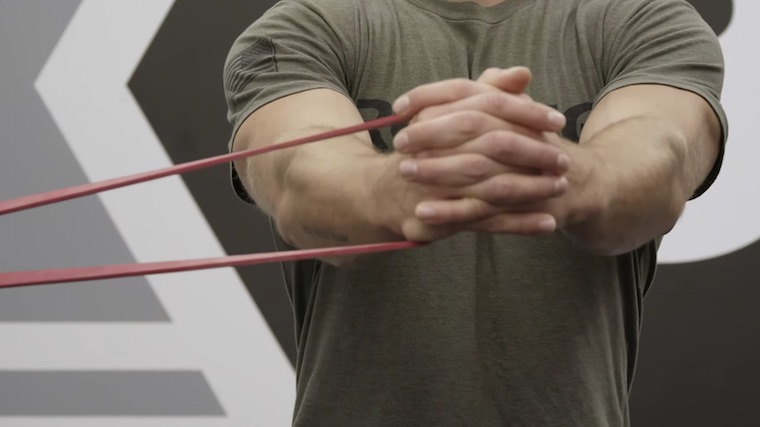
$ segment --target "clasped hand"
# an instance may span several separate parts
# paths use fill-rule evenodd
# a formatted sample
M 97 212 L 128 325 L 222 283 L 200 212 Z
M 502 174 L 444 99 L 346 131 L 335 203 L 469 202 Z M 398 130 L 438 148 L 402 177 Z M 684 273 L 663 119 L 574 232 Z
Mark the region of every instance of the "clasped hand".
M 399 233 L 414 241 L 436 240 L 460 231 L 524 234 L 546 234 L 554 232 L 558 226 L 558 220 L 544 208 L 547 202 L 564 195 L 568 188 L 567 174 L 572 160 L 556 141 L 566 122 L 564 115 L 545 105 L 535 102 L 523 93 L 531 78 L 528 69 L 516 68 L 507 70 L 489 69 L 476 81 L 461 79 L 444 81 L 418 87 L 398 99 L 394 106 L 395 113 L 411 119 L 409 126 L 397 134 L 394 143 L 398 160 L 396 173 L 401 175 L 396 192 L 401 195 Z

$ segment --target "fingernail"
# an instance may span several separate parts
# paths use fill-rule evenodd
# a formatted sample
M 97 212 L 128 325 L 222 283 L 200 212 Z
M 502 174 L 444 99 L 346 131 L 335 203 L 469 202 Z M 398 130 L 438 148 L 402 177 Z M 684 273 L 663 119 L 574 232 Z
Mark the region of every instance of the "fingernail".
M 562 178 L 556 181 L 555 184 L 555 194 L 560 194 L 567 190 L 567 189 L 569 185 L 568 180 L 564 177 L 562 177 Z
M 401 132 L 395 137 L 394 142 L 394 146 L 397 151 L 402 152 L 409 146 L 409 138 L 407 133 L 403 132 Z
M 403 96 L 394 102 L 393 108 L 394 112 L 399 115 L 404 115 L 408 112 L 410 105 L 410 100 L 408 96 Z
M 416 214 L 419 219 L 432 219 L 435 215 L 435 211 L 431 206 L 423 204 L 421 204 L 417 207 L 416 212 Z
M 564 153 L 559 155 L 557 161 L 557 165 L 560 169 L 565 170 L 566 170 L 570 167 L 571 161 L 570 157 L 566 154 L 565 155 Z
M 541 220 L 538 225 L 540 230 L 543 232 L 547 233 L 551 233 L 555 231 L 557 227 L 557 223 L 555 219 L 552 217 Z
M 407 178 L 412 178 L 416 176 L 418 169 L 417 163 L 412 160 L 405 160 L 400 163 L 399 169 L 402 175 Z
M 549 112 L 549 122 L 560 130 L 564 128 L 567 123 L 567 119 L 563 114 L 556 111 Z

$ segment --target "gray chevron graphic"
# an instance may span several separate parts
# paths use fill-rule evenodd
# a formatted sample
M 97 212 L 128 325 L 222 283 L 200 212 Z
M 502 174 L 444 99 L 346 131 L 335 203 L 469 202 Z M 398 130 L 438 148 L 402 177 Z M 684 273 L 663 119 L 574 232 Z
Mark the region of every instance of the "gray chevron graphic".
M 0 153 L 0 200 L 86 182 L 85 174 L 34 87 L 35 81 L 80 4 L 81 0 L 0 0 Z M 63 370 L 0 370 L 0 425 L 10 425 L 9 417 L 39 417 L 220 417 L 225 413 L 201 371 L 91 370 L 64 371 Z M 170 322 L 168 314 L 145 278 L 38 288 L 3 290 L 0 296 L 0 323 L 5 350 L 0 355 L 3 367 L 37 356 L 34 351 L 14 344 L 14 337 L 34 335 L 37 327 L 72 324 L 116 325 L 116 322 L 165 325 Z M 0 218 L 0 271 L 130 262 L 134 259 L 101 202 L 95 197 Z M 50 425 L 65 425 L 61 419 L 49 418 Z M 48 354 L 52 364 L 61 355 Z
M 85 175 L 33 86 L 37 77 L 81 0 L 0 0 L 0 122 L 0 200 L 86 182 Z M 133 262 L 134 260 L 101 203 L 94 197 L 0 218 L 0 270 L 19 270 Z M 4 290 L 0 299 L 0 322 L 166 322 L 169 317 L 144 278 L 97 283 L 77 284 L 45 288 Z
M 194 416 L 200 417 L 223 416 L 224 412 L 210 389 L 203 375 L 199 372 L 182 371 L 176 372 L 135 371 L 131 372 L 0 372 L 0 416 L 48 416 L 149 417 Z

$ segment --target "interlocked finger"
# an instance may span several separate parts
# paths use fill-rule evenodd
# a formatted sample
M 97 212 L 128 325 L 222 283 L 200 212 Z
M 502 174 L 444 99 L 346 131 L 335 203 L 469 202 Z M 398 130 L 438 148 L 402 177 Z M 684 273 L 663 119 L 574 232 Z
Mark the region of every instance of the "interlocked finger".
M 485 70 L 477 80 L 480 83 L 484 83 L 506 92 L 517 94 L 522 97 L 530 98 L 524 93 L 532 81 L 532 74 L 531 70 L 525 67 L 513 67 L 508 69 L 496 68 L 490 68 Z
M 497 233 L 530 234 L 545 234 L 555 232 L 557 225 L 556 220 L 549 214 L 533 212 L 512 212 L 478 199 L 468 198 L 463 199 L 431 201 L 425 202 L 419 205 L 416 212 L 418 217 L 423 223 L 433 226 L 455 226 L 461 230 Z
M 506 213 L 497 215 L 474 224 L 469 227 L 470 231 L 494 233 L 506 234 L 533 235 L 547 235 L 557 231 L 557 222 L 555 218 L 550 215 L 542 213 Z
M 463 198 L 476 198 L 498 206 L 505 206 L 530 203 L 556 198 L 564 194 L 568 187 L 568 180 L 564 177 L 560 178 L 546 175 L 502 174 L 471 186 L 462 188 L 456 196 Z
M 467 142 L 478 138 L 493 131 L 504 130 L 527 135 L 536 138 L 541 138 L 541 134 L 521 126 L 512 124 L 480 111 L 459 111 L 450 114 L 410 125 L 396 135 L 394 142 L 395 149 L 402 154 L 415 154 L 426 151 L 448 149 L 457 147 Z
M 557 147 L 517 132 L 503 131 L 499 130 L 489 133 L 459 146 L 447 149 L 429 150 L 416 154 L 415 158 L 420 160 L 445 157 L 468 153 L 475 153 L 485 156 L 498 163 L 509 166 L 512 170 L 527 173 L 543 173 L 560 176 L 568 172 L 571 164 L 570 158 L 564 151 Z
M 408 159 L 403 161 L 400 166 L 401 173 L 407 180 L 431 186 L 459 187 L 470 186 L 498 175 L 515 171 L 511 168 L 480 154 L 470 153 L 463 153 L 450 156 L 434 157 L 423 159 Z
M 560 132 L 565 126 L 567 121 L 564 115 L 552 108 L 534 101 L 527 97 L 501 91 L 491 91 L 482 93 L 453 102 L 428 108 L 420 112 L 417 117 L 417 121 L 426 121 L 458 111 L 467 111 L 472 110 L 481 111 L 510 122 L 540 132 L 545 131 Z
M 453 79 L 420 86 L 402 96 L 394 103 L 393 108 L 395 113 L 410 120 L 415 117 L 415 122 L 425 119 L 417 116 L 427 109 L 448 104 L 455 105 L 470 98 L 480 99 L 475 104 L 486 104 L 480 107 L 486 111 L 494 109 L 504 111 L 508 108 L 517 123 L 538 131 L 559 132 L 566 124 L 564 115 L 548 106 L 534 102 L 530 98 L 516 94 L 511 94 L 489 84 L 483 82 L 464 79 Z M 466 106 L 474 105 L 470 102 Z M 453 111 L 449 108 L 446 112 Z

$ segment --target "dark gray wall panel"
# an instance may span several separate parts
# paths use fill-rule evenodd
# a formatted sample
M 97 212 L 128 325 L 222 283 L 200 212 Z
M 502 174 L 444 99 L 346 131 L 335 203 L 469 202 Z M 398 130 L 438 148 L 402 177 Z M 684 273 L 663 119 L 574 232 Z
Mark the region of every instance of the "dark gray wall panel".
M 222 85 L 223 65 L 229 49 L 237 36 L 276 2 L 272 0 L 251 1 L 235 0 L 220 2 L 200 0 L 177 0 L 130 82 L 130 88 L 174 163 L 179 163 L 225 153 L 230 135 L 230 126 L 226 120 L 226 106 Z M 230 186 L 228 166 L 222 166 L 185 175 L 183 179 L 227 253 L 235 254 L 275 250 L 268 221 L 252 207 L 237 199 Z M 294 330 L 291 310 L 278 264 L 237 269 L 256 304 L 291 361 L 295 362 Z

